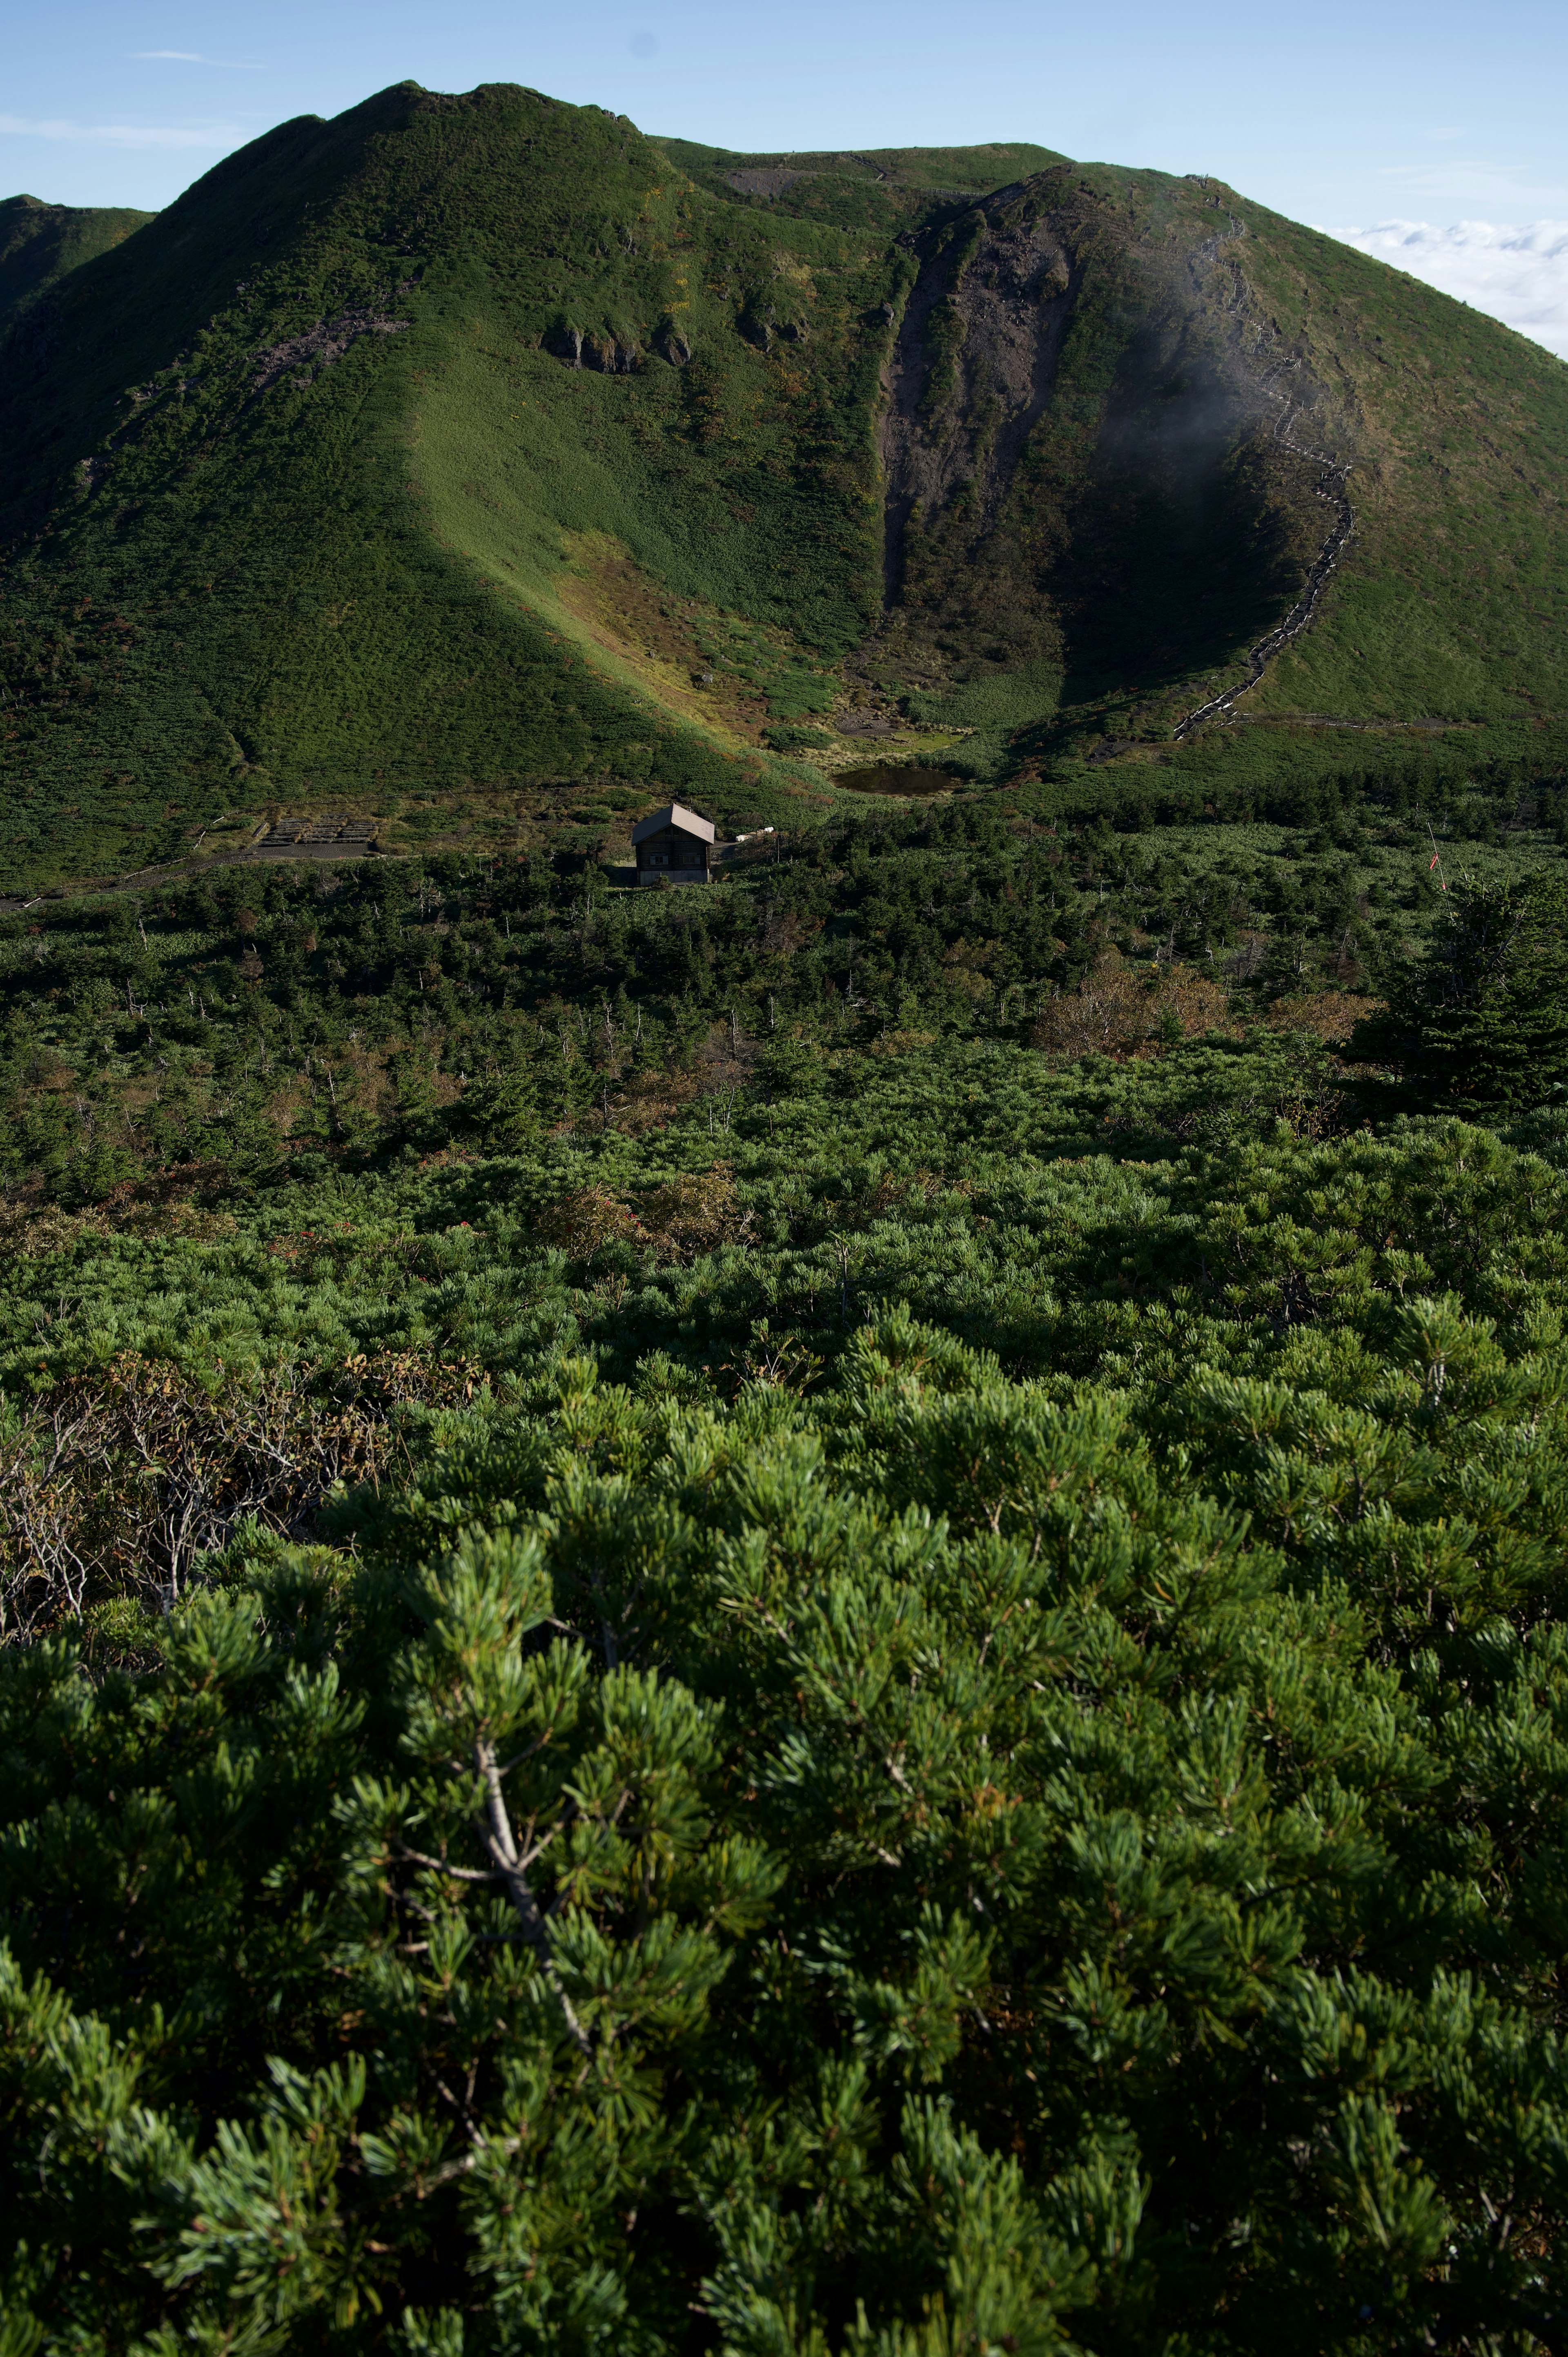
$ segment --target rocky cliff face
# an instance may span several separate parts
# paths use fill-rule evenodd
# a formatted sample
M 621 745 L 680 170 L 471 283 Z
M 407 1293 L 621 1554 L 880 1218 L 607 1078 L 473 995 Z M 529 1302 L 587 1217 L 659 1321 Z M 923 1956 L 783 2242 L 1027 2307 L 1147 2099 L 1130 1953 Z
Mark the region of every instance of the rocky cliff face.
M 881 446 L 886 489 L 886 587 L 892 602 L 903 587 L 907 527 L 917 514 L 927 525 L 961 500 L 977 545 L 993 527 L 1027 437 L 1048 401 L 1073 301 L 1074 257 L 1059 218 L 1008 199 L 1004 197 L 908 242 L 921 265 L 901 317 L 887 379 Z

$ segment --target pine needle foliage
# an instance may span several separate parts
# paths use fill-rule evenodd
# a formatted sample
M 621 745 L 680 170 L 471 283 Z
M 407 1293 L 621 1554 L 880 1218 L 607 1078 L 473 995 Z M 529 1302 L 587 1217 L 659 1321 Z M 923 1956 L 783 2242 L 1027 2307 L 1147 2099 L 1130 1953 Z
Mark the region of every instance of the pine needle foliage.
M 1369 1067 L 1345 1060 L 1339 899 L 1255 912 L 1297 956 L 1253 961 L 1236 877 L 1179 837 L 1010 831 L 981 806 L 812 835 L 704 895 L 605 895 L 586 877 L 452 860 L 327 879 L 231 870 L 159 907 L 70 901 L 14 922 L 14 1042 L 39 1059 L 11 1107 L 0 1577 L 0 2072 L 5 2318 L 18 2349 L 822 2352 L 1509 2350 L 1534 2357 L 1559 2339 L 1564 2136 L 1561 2004 L 1568 1144 L 1550 1093 L 1498 1131 L 1444 1115 L 1363 1126 Z M 1552 984 L 1556 846 L 1470 853 L 1519 863 L 1512 888 L 1457 903 L 1457 922 Z M 1432 947 L 1389 985 L 1401 1007 L 1452 967 L 1454 914 L 1407 840 L 1409 909 Z M 1133 1018 L 1097 1053 L 1055 1037 L 1078 977 Z
M 1462 887 L 1452 894 L 1445 921 L 1435 929 L 1423 963 L 1403 976 L 1389 1009 L 1357 1034 L 1361 1053 L 1402 1070 L 1414 1102 L 1500 1116 L 1557 1099 L 1568 1089 L 1568 896 L 1558 875 L 1549 872 L 1513 888 Z
M 10 2310 L 60 2348 L 85 2333 L 135 2346 L 200 2337 L 340 2348 L 1141 2349 L 1185 2332 L 1237 2351 L 1551 2345 L 1563 2077 L 1554 2036 L 1564 1652 L 1549 1566 L 1521 1530 L 1521 1481 L 1549 1516 L 1562 1484 L 1561 1403 L 1539 1362 L 1507 1356 L 1455 1302 L 1411 1300 L 1371 1363 L 1320 1340 L 1284 1387 L 1197 1363 L 1175 1391 L 1054 1394 L 898 1311 L 858 1331 L 815 1403 L 765 1383 L 693 1408 L 566 1358 L 532 1412 L 432 1469 L 409 1504 L 365 1502 L 358 1555 L 237 1548 L 203 1594 L 142 1631 L 139 1674 L 93 1667 L 78 1637 L 0 1657 L 8 1757 L 5 2021 Z M 1443 1509 L 1450 1483 L 1471 1499 L 1466 1537 Z

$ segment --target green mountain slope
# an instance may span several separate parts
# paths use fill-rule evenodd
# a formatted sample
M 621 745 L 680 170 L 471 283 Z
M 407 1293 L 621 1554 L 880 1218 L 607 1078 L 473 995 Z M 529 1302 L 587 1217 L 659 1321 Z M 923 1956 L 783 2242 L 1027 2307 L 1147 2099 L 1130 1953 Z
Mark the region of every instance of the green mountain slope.
M 1568 451 L 1568 370 L 1493 322 L 1208 183 L 1067 161 L 1028 146 L 765 157 L 645 137 L 625 120 L 504 85 L 447 98 L 403 84 L 332 122 L 287 123 L 225 162 L 135 235 L 56 277 L 5 346 L 0 424 L 8 873 L 34 878 L 168 856 L 220 812 L 302 801 L 526 836 L 547 818 L 602 823 L 619 796 L 684 792 L 722 815 L 810 813 L 832 785 L 771 749 L 844 705 L 944 729 L 941 757 L 980 780 L 1036 780 L 1058 795 L 1108 759 L 1113 787 L 1202 800 L 1269 762 L 1337 762 L 1362 739 L 1235 720 L 1463 724 L 1452 758 L 1557 759 L 1564 613 L 1562 459 Z M 1249 676 L 1248 650 L 1289 634 L 1236 707 L 1183 726 Z
M 155 216 L 131 209 L 80 208 L 47 204 L 24 194 L 0 202 L 0 337 L 7 333 L 54 285 L 82 264 L 113 248 Z

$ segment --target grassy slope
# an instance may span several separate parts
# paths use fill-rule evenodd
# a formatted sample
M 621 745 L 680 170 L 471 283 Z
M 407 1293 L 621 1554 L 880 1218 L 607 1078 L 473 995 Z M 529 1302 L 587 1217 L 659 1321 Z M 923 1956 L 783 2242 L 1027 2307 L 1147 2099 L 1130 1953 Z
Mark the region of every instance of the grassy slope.
M 566 305 L 593 328 L 617 301 L 643 310 L 674 294 L 660 238 L 630 282 L 592 252 L 659 205 L 666 159 L 614 120 L 506 90 L 457 103 L 395 91 L 334 125 L 290 124 L 224 167 L 151 228 L 139 252 L 83 271 L 64 300 L 53 365 L 13 408 L 8 694 L 18 709 L 6 751 L 22 829 L 39 813 L 16 865 L 91 866 L 124 853 L 125 821 L 145 828 L 147 851 L 168 853 L 189 819 L 229 799 L 328 793 L 382 809 L 411 789 L 512 786 L 621 770 L 715 801 L 757 799 L 757 762 L 737 770 L 716 737 L 677 726 L 660 737 L 639 699 L 563 657 L 514 591 L 495 592 L 443 512 L 442 434 L 472 443 L 464 371 L 489 332 L 537 339 Z M 845 468 L 828 420 L 818 466 L 763 450 L 771 507 L 789 512 L 773 537 L 771 585 L 818 636 L 843 638 L 860 624 L 853 589 L 869 511 L 868 460 Z M 411 321 L 399 335 L 366 335 L 306 385 L 291 371 L 258 396 L 254 355 L 350 307 Z M 700 451 L 710 410 L 723 425 L 732 387 L 700 370 L 666 374 L 693 413 L 687 438 Z M 590 404 L 619 388 L 534 357 L 550 399 Z M 525 586 L 538 595 L 562 553 L 550 508 L 525 519 L 536 548 Z M 423 442 L 423 397 L 451 372 L 454 389 L 432 400 L 433 519 L 409 462 Z M 570 511 L 579 530 L 630 513 L 601 492 Z M 732 453 L 706 459 L 707 487 L 738 497 Z M 738 531 L 712 498 L 687 538 Z M 730 603 L 749 579 L 746 558 L 717 576 Z M 568 488 L 562 467 L 545 467 L 553 499 Z M 589 416 L 582 480 L 596 472 Z M 462 505 L 472 451 L 451 492 Z
M 609 780 L 775 816 L 822 785 L 758 750 L 768 718 L 813 713 L 878 620 L 881 514 L 874 429 L 888 324 L 913 267 L 894 237 L 1051 159 L 1021 147 L 782 159 L 650 142 L 623 120 L 501 87 L 446 100 L 404 85 L 336 121 L 287 124 L 226 163 L 126 244 L 72 272 L 48 303 L 48 348 L 16 367 L 3 428 L 11 876 L 38 877 L 167 856 L 222 807 L 324 800 L 378 812 L 437 804 L 503 830 L 599 800 Z M 1187 373 L 1225 361 L 1226 315 L 1193 263 L 1236 213 L 1207 268 L 1239 263 L 1252 292 L 1246 329 L 1322 386 L 1311 438 L 1353 452 L 1359 534 L 1311 631 L 1251 698 L 1253 709 L 1486 720 L 1487 751 L 1518 759 L 1548 746 L 1529 717 L 1561 708 L 1562 513 L 1550 467 L 1568 441 L 1568 371 L 1501 328 L 1351 252 L 1198 185 L 1098 166 L 1029 184 L 1079 239 L 1085 277 L 1052 402 L 1025 451 L 1005 517 L 1006 565 L 982 549 L 962 585 L 980 619 L 1032 599 L 1066 634 L 1062 662 L 1032 654 L 928 684 L 925 716 L 977 727 L 971 769 L 1083 783 L 1084 726 L 1159 733 L 1283 607 L 1309 552 L 1312 469 L 1263 453 L 1274 477 L 1234 489 L 1219 541 L 1155 479 L 1126 495 L 1125 420 L 1155 418 Z M 1293 765 L 1323 773 L 1360 748 L 1257 732 L 1181 749 L 1163 782 L 1187 795 Z M 256 354 L 355 308 L 408 324 L 356 339 L 332 367 L 288 367 L 258 393 Z M 566 331 L 639 352 L 634 373 L 571 368 L 555 355 Z M 1113 759 L 1091 797 L 1148 786 L 1143 770 Z M 771 195 L 730 178 L 786 165 L 800 176 Z M 1261 554 L 1236 569 L 1251 514 Z
M 739 153 L 676 139 L 660 139 L 660 146 L 686 170 L 697 186 L 728 207 L 753 210 L 773 218 L 831 222 L 836 227 L 892 240 L 936 203 L 970 200 L 1065 161 L 1056 151 L 1026 143 L 994 143 L 965 148 L 904 148 L 852 152 Z
M 1283 657 L 1252 702 L 1253 708 L 1502 720 L 1538 709 L 1568 716 L 1562 648 L 1568 618 L 1568 526 L 1562 485 L 1568 436 L 1568 367 L 1524 338 L 1413 279 L 1249 204 L 1244 210 L 1249 233 L 1238 254 L 1265 307 L 1334 393 L 1333 440 L 1355 457 L 1349 482 L 1359 526 L 1320 621 Z
M 383 811 L 413 797 L 510 796 L 514 816 L 536 787 L 629 776 L 747 813 L 819 787 L 757 757 L 761 724 L 822 705 L 822 662 L 862 636 L 872 616 L 877 515 L 871 425 L 877 354 L 860 317 L 886 289 L 886 241 L 719 208 L 625 123 L 506 88 L 449 102 L 409 89 L 388 92 L 332 124 L 286 124 L 208 177 L 125 256 L 81 274 L 61 311 L 49 365 L 15 397 L 9 475 L 8 695 L 16 708 L 5 751 L 17 818 L 11 874 L 67 873 L 170 852 L 225 804 L 307 798 Z M 596 588 L 629 565 L 674 585 L 691 609 L 658 679 Z M 353 307 L 408 322 L 398 335 L 366 336 L 306 384 L 290 369 L 258 396 L 254 355 Z M 689 367 L 653 359 L 633 378 L 569 369 L 540 346 L 564 325 L 649 347 L 674 331 L 694 349 Z M 766 625 L 767 647 L 733 664 L 712 647 L 747 615 Z M 754 313 L 807 331 L 767 353 L 736 328 Z M 695 701 L 689 673 L 717 663 L 734 694 Z

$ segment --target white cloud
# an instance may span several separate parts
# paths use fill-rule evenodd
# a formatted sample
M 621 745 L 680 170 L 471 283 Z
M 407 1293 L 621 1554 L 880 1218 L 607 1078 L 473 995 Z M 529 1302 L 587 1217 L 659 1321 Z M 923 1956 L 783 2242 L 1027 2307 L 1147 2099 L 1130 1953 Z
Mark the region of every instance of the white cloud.
M 0 135 L 24 136 L 49 140 L 104 144 L 125 148 L 230 148 L 254 135 L 239 125 L 215 124 L 201 127 L 113 124 L 85 125 L 64 120 L 32 120 L 0 113 Z
M 227 70 L 257 70 L 261 68 L 252 61 L 218 60 L 203 54 L 161 49 L 153 51 L 130 53 L 134 59 L 145 61 L 169 61 L 190 62 Z
M 1324 232 L 1414 275 L 1490 315 L 1568 361 L 1568 221 L 1540 221 L 1522 226 L 1466 221 L 1443 229 L 1423 221 L 1396 220 L 1361 228 L 1336 228 Z

